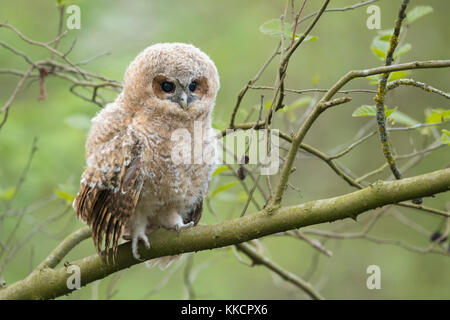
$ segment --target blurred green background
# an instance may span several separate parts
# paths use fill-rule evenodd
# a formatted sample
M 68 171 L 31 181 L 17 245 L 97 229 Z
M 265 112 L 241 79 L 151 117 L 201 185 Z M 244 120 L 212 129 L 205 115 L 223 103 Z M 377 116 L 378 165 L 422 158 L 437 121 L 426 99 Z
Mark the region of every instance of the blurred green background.
M 78 42 L 69 57 L 73 61 L 80 61 L 106 51 L 112 53 L 87 65 L 86 69 L 120 81 L 129 62 L 144 48 L 154 43 L 175 41 L 192 43 L 203 50 L 215 61 L 221 80 L 214 117 L 214 126 L 222 130 L 227 124 L 239 91 L 255 74 L 273 51 L 278 39 L 259 32 L 259 26 L 268 20 L 281 17 L 286 1 L 180 1 L 82 1 L 74 2 L 81 7 L 81 29 L 68 31 L 59 48 L 68 48 L 75 37 Z M 34 137 L 38 138 L 38 149 L 25 180 L 0 231 L 0 241 L 6 241 L 13 230 L 21 213 L 25 213 L 12 243 L 20 243 L 41 223 L 68 205 L 55 193 L 76 195 L 80 176 L 84 167 L 84 143 L 87 132 L 85 120 L 95 115 L 99 108 L 70 94 L 68 81 L 50 77 L 46 79 L 47 99 L 38 102 L 39 88 L 37 81 L 32 83 L 14 100 L 7 123 L 0 131 L 0 213 L 4 211 L 11 193 L 25 167 Z M 415 253 L 394 245 L 374 243 L 359 239 L 329 240 L 324 245 L 334 253 L 332 257 L 319 256 L 307 243 L 288 237 L 267 237 L 263 242 L 267 254 L 285 268 L 311 281 L 326 298 L 337 299 L 450 299 L 450 258 L 444 255 Z M 311 33 L 320 39 L 302 45 L 291 60 L 287 76 L 287 87 L 295 89 L 328 88 L 349 70 L 373 67 L 383 64 L 371 53 L 370 46 L 378 31 L 366 28 L 368 15 L 365 7 L 354 10 L 325 14 Z M 191 278 L 197 299 L 302 299 L 305 295 L 261 267 L 250 268 L 238 262 L 230 248 L 195 253 Z M 71 294 L 63 299 L 103 299 L 110 295 L 115 299 L 178 299 L 187 297 L 184 273 L 186 259 L 166 270 L 148 269 L 142 264 L 120 273 L 120 280 L 114 275 Z M 401 57 L 401 61 L 448 59 L 450 49 L 449 2 L 445 0 L 427 1 L 412 0 L 409 8 L 419 5 L 431 5 L 435 10 L 414 23 L 408 30 L 406 42 L 412 43 L 412 50 Z M 332 153 L 351 143 L 361 127 L 374 124 L 374 118 L 352 118 L 351 113 L 362 104 L 373 104 L 372 95 L 354 93 L 352 102 L 325 112 L 310 131 L 304 141 L 326 152 Z M 38 231 L 6 266 L 1 276 L 8 284 L 23 279 L 65 236 L 83 225 L 70 208 L 59 218 Z M 56 37 L 58 20 L 56 1 L 42 0 L 0 0 L 0 21 L 6 20 L 32 39 L 47 42 Z M 291 204 L 344 194 L 353 190 L 320 161 L 302 154 L 296 163 L 297 170 L 290 179 L 301 191 L 289 189 L 284 204 Z M 442 97 L 409 87 L 397 89 L 389 95 L 387 103 L 423 123 L 426 108 L 448 108 L 448 101 Z M 214 217 L 207 208 L 201 222 L 207 224 L 238 216 L 246 202 L 241 187 L 237 185 L 213 198 L 213 204 L 219 216 Z M 388 215 L 381 219 L 372 232 L 376 237 L 399 240 L 412 245 L 426 248 L 431 243 L 426 236 L 399 223 L 394 217 Z M 379 167 L 384 162 L 379 144 L 375 137 L 339 161 L 358 175 Z M 443 168 L 450 159 L 449 147 L 444 147 L 434 152 L 405 174 L 409 176 Z M 415 70 L 408 76 L 446 91 L 450 83 L 449 69 Z M 400 212 L 429 232 L 435 232 L 442 224 L 442 218 L 403 208 L 395 208 L 389 212 Z M 48 58 L 46 50 L 25 44 L 10 30 L 1 28 L 0 39 L 36 59 Z M 376 2 L 381 8 L 381 29 L 391 29 L 401 0 Z M 411 152 L 410 138 L 420 150 L 423 139 L 419 133 L 391 135 L 398 154 Z M 312 228 L 360 231 L 374 212 L 361 215 L 358 221 L 341 221 Z M 296 127 L 306 106 L 277 116 L 276 125 L 289 132 Z M 21 58 L 0 47 L 0 67 L 25 70 L 27 66 Z M 380 266 L 382 274 L 381 290 L 368 290 L 366 268 L 373 264 Z M 7 101 L 18 80 L 15 76 L 1 74 L 0 79 L 1 105 Z M 242 121 L 250 110 L 258 105 L 262 91 L 251 91 L 244 99 L 238 121 Z M 87 239 L 64 259 L 70 261 L 95 253 L 92 241 Z M 425 199 L 425 204 L 442 210 L 450 199 L 449 194 L 440 194 L 435 198 Z M 257 84 L 273 85 L 276 66 L 274 62 Z M 365 78 L 349 83 L 348 88 L 373 88 Z M 308 1 L 303 15 L 318 10 L 321 1 Z M 330 8 L 342 7 L 358 2 L 354 0 L 333 0 Z M 229 177 L 216 176 L 212 189 L 231 181 Z M 288 105 L 299 97 L 289 93 L 286 98 Z M 389 178 L 388 171 L 371 179 Z M 299 25 L 299 33 L 307 27 L 307 22 Z M 251 204 L 248 214 L 256 210 Z M 273 94 L 266 91 L 266 100 Z M 295 1 L 297 10 L 301 1 Z

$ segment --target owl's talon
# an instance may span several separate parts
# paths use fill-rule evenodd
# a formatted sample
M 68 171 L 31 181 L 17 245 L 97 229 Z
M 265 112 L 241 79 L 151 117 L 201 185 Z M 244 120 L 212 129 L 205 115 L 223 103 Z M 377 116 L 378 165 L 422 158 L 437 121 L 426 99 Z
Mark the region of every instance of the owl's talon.
M 190 222 L 186 224 L 182 223 L 177 223 L 175 226 L 175 230 L 178 232 L 182 231 L 180 230 L 182 229 L 194 226 L 194 222 L 192 221 L 190 221 Z
M 147 237 L 148 236 L 144 236 L 144 237 L 140 239 L 143 240 L 144 244 L 147 249 L 150 249 L 150 243 Z
M 139 261 L 144 261 L 144 259 L 141 259 L 140 254 L 139 256 L 138 250 L 139 240 L 141 240 L 145 243 L 144 244 L 147 249 L 150 249 L 150 243 L 147 236 L 144 234 L 138 234 L 132 238 L 132 253 L 134 258 Z

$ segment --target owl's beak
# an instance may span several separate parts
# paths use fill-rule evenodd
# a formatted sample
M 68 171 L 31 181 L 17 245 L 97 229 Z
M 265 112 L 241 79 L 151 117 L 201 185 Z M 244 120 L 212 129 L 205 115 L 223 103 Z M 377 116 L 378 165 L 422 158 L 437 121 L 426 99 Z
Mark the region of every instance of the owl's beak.
M 188 98 L 186 93 L 184 92 L 183 92 L 178 102 L 180 106 L 183 110 L 187 110 L 188 108 L 188 104 L 187 102 Z

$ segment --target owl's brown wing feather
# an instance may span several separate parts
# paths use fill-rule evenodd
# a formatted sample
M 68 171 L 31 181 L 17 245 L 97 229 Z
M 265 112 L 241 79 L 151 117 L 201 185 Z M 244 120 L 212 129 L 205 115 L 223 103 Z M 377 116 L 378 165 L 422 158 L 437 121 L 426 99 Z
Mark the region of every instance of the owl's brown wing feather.
M 116 255 L 119 240 L 123 232 L 126 223 L 134 212 L 143 184 L 143 180 L 140 174 L 141 169 L 139 157 L 135 157 L 131 162 L 123 162 L 122 167 L 115 167 L 120 169 L 113 170 L 111 175 L 101 174 L 100 183 L 96 181 L 99 176 L 98 169 L 90 168 L 86 169 L 83 175 L 85 180 L 81 184 L 80 191 L 74 203 L 74 207 L 79 218 L 84 221 L 91 227 L 94 243 L 99 254 L 101 253 L 104 240 L 105 254 L 109 256 L 111 243 L 113 256 Z

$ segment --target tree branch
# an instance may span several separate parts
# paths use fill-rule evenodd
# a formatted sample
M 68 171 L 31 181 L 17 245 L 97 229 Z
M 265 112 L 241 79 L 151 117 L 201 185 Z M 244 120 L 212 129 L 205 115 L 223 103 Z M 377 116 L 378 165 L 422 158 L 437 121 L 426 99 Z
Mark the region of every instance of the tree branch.
M 251 215 L 226 221 L 212 225 L 200 225 L 196 227 L 180 231 L 179 233 L 160 229 L 152 233 L 149 237 L 153 247 L 147 251 L 142 245 L 139 249 L 143 258 L 148 259 L 188 252 L 217 248 L 240 243 L 265 236 L 311 225 L 334 221 L 350 217 L 354 219 L 361 213 L 386 205 L 420 197 L 425 197 L 450 190 L 450 167 L 423 175 L 390 182 L 379 181 L 361 190 L 333 198 L 311 201 L 303 204 L 260 211 Z M 72 292 L 65 284 L 69 275 L 64 267 L 55 270 L 44 267 L 33 272 L 25 279 L 0 290 L 0 299 L 45 299 L 54 298 Z M 118 271 L 132 266 L 141 262 L 133 259 L 130 243 L 128 242 L 119 246 L 116 264 L 105 264 L 101 257 L 96 254 L 71 263 L 80 267 L 81 273 L 81 282 L 83 286 Z

